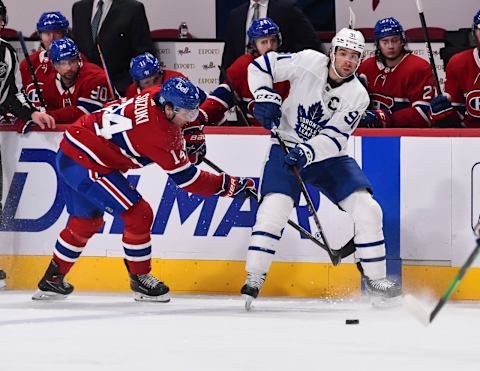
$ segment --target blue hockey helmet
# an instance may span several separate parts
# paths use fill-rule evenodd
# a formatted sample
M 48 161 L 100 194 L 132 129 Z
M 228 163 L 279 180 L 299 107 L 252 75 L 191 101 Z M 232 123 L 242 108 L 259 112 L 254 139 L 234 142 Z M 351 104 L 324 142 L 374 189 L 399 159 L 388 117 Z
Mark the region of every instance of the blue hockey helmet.
M 146 52 L 131 59 L 129 71 L 133 81 L 137 82 L 153 75 L 158 72 L 161 72 L 161 66 L 159 60 L 149 52 Z
M 168 103 L 172 105 L 174 110 L 178 111 L 182 109 L 191 111 L 198 110 L 201 100 L 200 90 L 187 79 L 183 77 L 173 77 L 164 82 L 160 91 L 154 98 L 157 105 L 163 107 Z
M 480 11 L 479 9 L 473 18 L 473 22 L 472 27 L 474 29 L 480 29 Z
M 66 38 L 58 39 L 53 41 L 49 52 L 49 56 L 52 63 L 53 64 L 57 63 L 64 60 L 71 60 L 80 57 L 79 51 L 77 46 L 74 41 L 69 38 L 65 37 Z
M 66 32 L 69 26 L 69 22 L 65 16 L 59 11 L 52 12 L 46 12 L 41 15 L 37 24 L 37 32 L 46 32 L 60 30 Z
M 375 25 L 374 30 L 374 34 L 375 42 L 378 42 L 381 38 L 392 36 L 399 35 L 404 42 L 405 40 L 405 34 L 402 26 L 398 20 L 392 17 L 388 17 L 390 18 L 385 18 L 378 21 Z
M 257 39 L 268 36 L 277 36 L 279 41 L 279 46 L 281 43 L 281 35 L 280 30 L 278 26 L 271 18 L 266 17 L 264 18 L 260 18 L 253 20 L 247 32 L 247 34 L 249 39 L 249 43 L 253 43 Z

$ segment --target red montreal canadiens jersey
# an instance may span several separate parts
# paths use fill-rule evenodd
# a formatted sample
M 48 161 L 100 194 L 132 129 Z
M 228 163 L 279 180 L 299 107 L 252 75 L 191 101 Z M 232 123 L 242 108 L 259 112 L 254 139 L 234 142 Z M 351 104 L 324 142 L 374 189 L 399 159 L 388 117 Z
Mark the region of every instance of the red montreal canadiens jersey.
M 359 65 L 358 74 L 366 77 L 371 103 L 374 109 L 388 109 L 392 111 L 392 124 L 396 127 L 430 127 L 431 125 L 428 115 L 429 114 L 430 102 L 434 95 L 434 80 L 430 64 L 422 58 L 412 54 L 406 54 L 402 60 L 393 68 L 386 67 L 374 57 L 370 57 Z
M 102 69 L 92 63 L 86 62 L 81 67 L 74 85 L 68 88 L 63 84 L 59 75 L 53 73 L 49 75 L 44 83 L 40 83 L 40 87 L 46 107 L 48 113 L 55 119 L 57 124 L 71 124 L 84 114 L 88 114 L 102 108 L 104 104 L 108 101 L 109 95 L 107 86 L 107 82 Z M 33 82 L 26 89 L 28 99 L 36 105 L 39 106 L 39 101 Z
M 67 155 L 88 169 L 101 173 L 108 173 L 114 170 L 125 171 L 145 166 L 151 163 L 156 163 L 165 170 L 176 184 L 189 192 L 193 192 L 200 195 L 210 196 L 222 190 L 223 176 L 202 171 L 195 166 L 191 164 L 186 153 L 186 144 L 182 133 L 182 129 L 167 120 L 162 110 L 157 107 L 152 98 L 160 91 L 160 85 L 146 89 L 140 94 L 123 103 L 119 100 L 92 114 L 83 116 L 66 130 L 64 138 L 60 145 L 61 150 Z
M 47 55 L 47 50 L 40 50 L 30 55 L 30 59 L 32 63 L 33 69 L 36 77 L 39 82 L 44 82 L 49 74 L 53 74 L 54 70 L 52 65 Z M 20 64 L 20 69 L 22 81 L 24 89 L 27 89 L 28 85 L 32 83 L 32 79 L 26 60 L 23 60 Z
M 55 71 L 51 62 L 48 57 L 47 51 L 43 49 L 30 55 L 30 59 L 32 63 L 33 69 L 36 77 L 39 82 L 44 82 L 49 74 L 54 74 Z M 22 60 L 20 64 L 20 69 L 23 87 L 26 90 L 29 84 L 33 82 L 26 60 Z M 84 63 L 88 61 L 84 55 L 80 53 L 81 58 Z
M 451 57 L 447 65 L 446 72 L 446 80 L 445 91 L 451 95 L 452 104 L 461 114 L 465 113 L 463 120 L 465 126 L 478 128 L 480 125 L 480 57 L 478 48 L 465 50 Z
M 174 70 L 163 69 L 162 76 L 161 84 L 162 84 L 167 80 L 174 77 L 184 77 L 186 78 L 183 74 Z M 135 82 L 131 84 L 130 84 L 126 92 L 126 98 L 129 99 L 133 97 L 141 92 L 141 90 Z
M 250 54 L 244 54 L 235 60 L 235 61 L 227 70 L 227 74 L 231 81 L 233 88 L 239 96 L 247 110 L 247 119 L 252 126 L 261 126 L 261 123 L 256 120 L 253 116 L 254 99 L 248 85 L 248 66 L 256 57 Z M 205 121 L 212 124 L 218 125 L 225 121 L 225 112 L 234 106 L 232 94 L 229 87 L 225 82 L 216 88 L 208 97 L 206 101 L 200 106 L 201 114 L 206 115 Z M 290 85 L 288 81 L 284 81 L 273 84 L 273 88 L 279 92 L 284 101 L 288 95 Z

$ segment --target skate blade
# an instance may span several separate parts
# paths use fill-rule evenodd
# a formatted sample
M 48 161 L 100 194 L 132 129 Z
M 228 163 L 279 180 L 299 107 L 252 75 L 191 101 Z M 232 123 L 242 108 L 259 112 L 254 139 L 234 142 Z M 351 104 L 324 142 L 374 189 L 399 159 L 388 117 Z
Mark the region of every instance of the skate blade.
M 370 299 L 371 305 L 376 308 L 385 309 L 398 307 L 402 304 L 401 296 L 390 298 L 379 296 L 371 296 Z
M 4 289 L 6 286 L 6 280 L 0 280 L 0 289 Z
M 157 302 L 166 303 L 170 301 L 170 298 L 169 293 L 164 294 L 159 296 L 149 296 L 141 293 L 135 292 L 133 293 L 134 299 L 135 301 L 144 302 Z
M 430 323 L 430 317 L 429 313 L 425 310 L 419 300 L 412 295 L 408 294 L 403 298 L 403 305 L 406 310 L 424 326 L 428 326 Z
M 32 300 L 64 300 L 69 296 L 53 292 L 38 290 L 32 295 Z
M 243 294 L 244 295 L 242 295 L 245 301 L 245 309 L 247 312 L 251 310 L 252 309 L 252 305 L 254 298 L 251 296 Z

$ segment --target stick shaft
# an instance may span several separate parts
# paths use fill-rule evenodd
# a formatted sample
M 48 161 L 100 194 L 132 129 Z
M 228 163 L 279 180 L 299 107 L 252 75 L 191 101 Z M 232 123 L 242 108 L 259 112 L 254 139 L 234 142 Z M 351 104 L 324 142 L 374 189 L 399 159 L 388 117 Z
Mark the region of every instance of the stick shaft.
M 437 95 L 442 93 L 439 81 L 439 79 L 436 67 L 433 56 L 432 50 L 425 18 L 422 6 L 420 1 L 417 1 L 417 5 L 423 33 L 428 53 L 429 59 L 433 74 L 437 91 Z
M 431 313 L 430 318 L 430 322 L 432 322 L 439 312 L 449 299 L 459 284 L 468 269 L 473 263 L 477 256 L 480 251 L 480 240 L 477 240 L 477 246 L 476 246 L 451 283 Z
M 222 76 L 226 83 L 229 87 L 231 91 L 235 107 L 239 121 L 241 121 L 243 126 L 251 126 L 247 119 L 247 114 L 243 109 L 241 105 L 241 99 L 239 95 L 234 88 L 231 80 L 226 71 L 222 66 L 218 66 L 220 70 Z
M 307 203 L 308 208 L 313 218 L 317 228 L 318 233 L 319 233 L 324 244 L 328 250 L 329 255 L 333 263 L 336 254 L 331 248 L 321 225 L 317 214 L 305 185 L 302 179 L 299 171 L 296 166 L 291 166 L 292 171 L 296 179 L 302 193 Z M 288 155 L 288 150 L 283 140 L 277 131 L 274 132 L 284 153 Z
M 330 251 L 326 246 L 307 230 L 293 221 L 289 219 L 287 223 L 305 237 L 313 242 L 324 250 L 330 255 Z M 341 259 L 346 257 L 350 255 L 355 252 L 353 238 L 345 244 L 341 249 L 336 251 L 335 258 L 336 259 L 331 261 L 335 265 L 339 264 Z M 225 172 L 218 166 L 207 158 L 204 158 L 202 161 L 214 170 L 219 173 Z M 257 195 L 252 191 L 249 195 L 257 200 Z
M 104 72 L 107 82 L 108 87 L 112 100 L 114 100 L 117 98 L 115 93 L 114 92 L 113 86 L 107 67 L 103 54 L 101 49 L 100 44 L 97 44 L 97 49 L 99 53 L 99 55 L 103 68 Z
M 20 31 L 19 30 L 18 35 L 19 41 L 21 45 L 22 50 L 34 85 L 37 96 L 38 96 L 41 107 L 42 107 L 44 111 L 46 108 L 45 102 L 43 98 L 43 95 L 40 89 L 39 83 L 36 77 L 34 69 L 31 61 L 29 55 L 23 35 L 24 34 Z

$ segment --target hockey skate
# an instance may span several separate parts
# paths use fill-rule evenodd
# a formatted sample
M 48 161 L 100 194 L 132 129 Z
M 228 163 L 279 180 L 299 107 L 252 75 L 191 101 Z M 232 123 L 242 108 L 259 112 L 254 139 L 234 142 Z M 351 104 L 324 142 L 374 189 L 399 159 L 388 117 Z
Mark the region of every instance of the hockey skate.
M 5 270 L 4 272 L 1 268 L 0 270 L 0 289 L 2 289 L 6 287 L 6 275 Z
M 54 300 L 65 299 L 68 295 L 72 293 L 74 289 L 73 285 L 70 284 L 64 280 L 65 275 L 58 273 L 58 264 L 53 260 L 51 260 L 50 264 L 45 274 L 38 284 L 38 289 L 31 298 L 34 300 Z
M 127 268 L 130 279 L 130 286 L 133 292 L 135 301 L 157 302 L 161 302 L 165 303 L 170 301 L 169 291 L 169 287 L 159 280 L 156 277 L 149 273 L 140 275 L 135 275 L 130 272 L 126 259 L 124 261 Z
M 253 300 L 257 298 L 260 291 L 266 278 L 266 274 L 262 274 L 248 273 L 247 279 L 246 279 L 245 283 L 241 289 L 241 293 L 245 301 L 245 310 L 250 311 Z
M 373 280 L 363 275 L 363 280 L 366 290 L 369 295 L 371 299 L 372 305 L 380 307 L 384 307 L 393 306 L 400 304 L 400 299 L 402 295 L 402 290 L 399 284 L 386 278 L 379 279 Z

